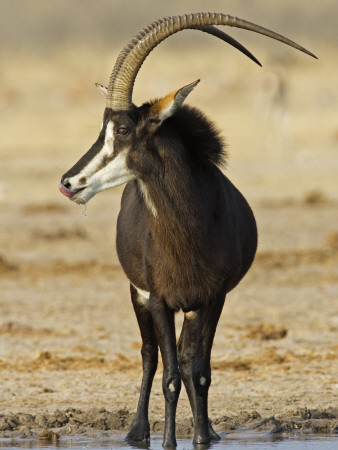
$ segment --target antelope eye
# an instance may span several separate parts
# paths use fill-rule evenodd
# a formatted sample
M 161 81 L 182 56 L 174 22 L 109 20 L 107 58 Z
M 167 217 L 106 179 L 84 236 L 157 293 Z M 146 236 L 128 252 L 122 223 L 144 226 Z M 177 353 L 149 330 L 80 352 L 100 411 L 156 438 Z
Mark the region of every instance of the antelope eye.
M 120 126 L 122 127 L 117 128 L 116 133 L 117 134 L 125 136 L 129 134 L 129 130 L 125 127 Z

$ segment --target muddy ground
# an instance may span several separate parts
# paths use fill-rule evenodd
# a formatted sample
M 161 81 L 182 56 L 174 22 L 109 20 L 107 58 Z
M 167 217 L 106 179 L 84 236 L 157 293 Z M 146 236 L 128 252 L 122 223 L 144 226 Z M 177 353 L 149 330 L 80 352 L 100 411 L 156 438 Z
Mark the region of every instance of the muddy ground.
M 71 205 L 50 204 L 38 207 L 31 205 L 6 212 L 12 232 L 20 236 L 16 244 L 4 241 L 13 248 L 1 261 L 1 393 L 0 436 L 37 436 L 46 428 L 62 434 L 102 435 L 109 430 L 127 430 L 135 410 L 141 374 L 140 341 L 136 322 L 128 296 L 128 284 L 119 266 L 104 256 L 107 244 L 113 254 L 112 220 L 105 214 L 98 218 L 90 208 L 87 217 Z M 218 431 L 252 427 L 266 431 L 288 431 L 326 432 L 338 428 L 337 390 L 338 328 L 337 319 L 338 235 L 324 230 L 322 226 L 312 232 L 323 233 L 324 246 L 299 249 L 267 249 L 259 251 L 254 265 L 242 285 L 229 295 L 218 329 L 213 354 L 213 379 L 210 395 L 210 414 Z M 255 209 L 260 221 L 270 221 L 272 208 L 274 218 L 281 222 L 285 217 L 292 216 L 296 222 L 318 215 L 334 222 L 334 204 L 322 200 L 317 204 L 304 202 L 286 206 L 257 205 Z M 151 400 L 150 413 L 152 430 L 159 433 L 163 426 L 163 405 L 160 367 L 155 379 Z M 191 416 L 185 392 L 181 394 L 178 410 L 178 435 L 185 436 L 192 432 Z M 288 235 L 298 234 L 294 223 L 286 231 Z M 178 328 L 182 318 L 180 313 L 177 318 Z M 281 242 L 281 232 L 274 237 Z
M 326 432 L 338 429 L 338 120 L 337 62 L 326 46 L 314 49 L 321 53 L 321 64 L 294 53 L 288 58 L 285 53 L 273 56 L 259 47 L 259 54 L 265 67 L 259 71 L 240 55 L 230 64 L 218 58 L 220 47 L 209 48 L 210 60 L 201 67 L 197 51 L 181 52 L 181 73 L 177 72 L 177 48 L 167 47 L 156 55 L 156 78 L 151 63 L 146 63 L 135 88 L 136 103 L 164 94 L 199 77 L 203 81 L 189 101 L 208 113 L 227 138 L 229 154 L 227 174 L 247 197 L 255 212 L 259 230 L 259 250 L 252 268 L 241 284 L 228 296 L 216 335 L 212 358 L 213 376 L 210 392 L 210 415 L 218 431 L 246 428 L 278 432 Z M 1 76 L 0 103 L 1 110 L 0 251 L 0 436 L 47 436 L 46 429 L 65 435 L 104 435 L 115 430 L 126 431 L 135 412 L 141 377 L 140 337 L 129 297 L 128 283 L 118 263 L 114 245 L 116 220 L 122 188 L 102 193 L 81 209 L 61 196 L 57 188 L 60 177 L 89 147 L 98 134 L 104 102 L 93 88 L 93 82 L 108 79 L 113 52 L 67 47 L 50 55 L 4 54 Z M 160 432 L 163 426 L 163 403 L 160 366 L 155 378 L 150 404 L 151 429 Z M 184 436 L 192 434 L 191 412 L 183 388 L 177 414 L 178 434 Z M 272 91 L 275 81 L 283 86 L 284 96 L 275 98 Z M 183 315 L 177 314 L 178 333 Z M 20 77 L 25 73 L 25 84 L 20 86 Z

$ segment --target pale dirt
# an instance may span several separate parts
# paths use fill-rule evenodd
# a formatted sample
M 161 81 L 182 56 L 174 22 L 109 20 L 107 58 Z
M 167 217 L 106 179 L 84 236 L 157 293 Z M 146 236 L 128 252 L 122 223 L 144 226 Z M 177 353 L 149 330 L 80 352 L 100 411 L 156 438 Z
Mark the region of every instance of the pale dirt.
M 318 62 L 299 54 L 280 60 L 259 48 L 264 68 L 259 70 L 241 56 L 233 57 L 231 65 L 219 58 L 220 47 L 211 50 L 203 67 L 197 52 L 181 53 L 182 71 L 173 70 L 178 56 L 169 50 L 160 51 L 142 69 L 135 93 L 136 103 L 165 94 L 201 76 L 202 81 L 191 96 L 190 102 L 204 110 L 227 135 L 230 156 L 227 174 L 251 203 L 257 219 L 260 241 L 256 260 L 243 282 L 228 296 L 216 335 L 212 358 L 213 376 L 210 392 L 210 415 L 219 431 L 262 424 L 258 429 L 291 432 L 300 428 L 314 433 L 337 429 L 338 419 L 338 114 L 337 61 L 329 49 L 316 48 L 322 58 Z M 4 55 L 0 93 L 1 122 L 0 237 L 0 436 L 35 436 L 46 428 L 52 428 L 62 434 L 99 434 L 126 429 L 135 411 L 141 378 L 140 337 L 129 297 L 129 286 L 117 260 L 114 244 L 115 227 L 122 187 L 103 193 L 92 200 L 85 211 L 61 196 L 57 188 L 60 177 L 84 152 L 97 137 L 105 101 L 94 91 L 93 82 L 108 79 L 113 52 L 102 54 L 86 49 L 73 48 L 53 54 L 47 59 L 34 55 Z M 164 411 L 160 366 L 154 381 L 150 405 L 152 431 L 161 431 Z M 284 78 L 287 98 L 267 114 L 269 82 L 278 71 Z M 191 415 L 186 395 L 182 390 L 177 416 L 180 436 L 191 433 Z M 23 73 L 26 85 L 18 86 Z M 178 330 L 183 318 L 178 313 Z M 97 61 L 95 67 L 87 61 Z M 156 60 L 156 77 L 153 72 Z

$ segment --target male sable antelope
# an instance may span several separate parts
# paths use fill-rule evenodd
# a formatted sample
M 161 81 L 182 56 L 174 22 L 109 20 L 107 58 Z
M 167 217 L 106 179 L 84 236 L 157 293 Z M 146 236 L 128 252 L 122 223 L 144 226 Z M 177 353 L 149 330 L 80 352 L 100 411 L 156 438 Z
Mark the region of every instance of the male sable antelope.
M 176 447 L 175 416 L 182 378 L 190 401 L 194 423 L 194 443 L 204 443 L 219 439 L 208 418 L 208 392 L 211 381 L 210 357 L 215 331 L 227 293 L 237 285 L 248 270 L 254 258 L 257 244 L 257 234 L 254 216 L 245 199 L 220 169 L 226 155 L 220 135 L 206 117 L 197 109 L 181 105 L 199 80 L 181 88 L 162 98 L 137 107 L 132 102 L 133 85 L 140 67 L 151 50 L 167 37 L 183 29 L 195 29 L 212 34 L 232 45 L 257 62 L 253 55 L 235 40 L 213 25 L 226 25 L 247 29 L 273 38 L 315 57 L 312 53 L 281 35 L 249 22 L 220 13 L 198 13 L 160 19 L 141 30 L 120 53 L 111 75 L 108 87 L 97 86 L 107 96 L 101 132 L 97 140 L 86 154 L 63 176 L 59 187 L 62 194 L 79 204 L 85 204 L 98 192 L 126 183 L 117 224 L 117 250 L 120 262 L 130 282 L 131 297 L 142 337 L 143 378 L 136 415 L 126 438 L 130 441 L 149 440 L 148 406 L 152 382 L 158 364 L 158 346 L 161 352 L 163 364 L 163 390 L 165 401 L 165 425 L 163 447 Z M 183 310 L 185 317 L 179 341 L 176 348 L 174 313 Z

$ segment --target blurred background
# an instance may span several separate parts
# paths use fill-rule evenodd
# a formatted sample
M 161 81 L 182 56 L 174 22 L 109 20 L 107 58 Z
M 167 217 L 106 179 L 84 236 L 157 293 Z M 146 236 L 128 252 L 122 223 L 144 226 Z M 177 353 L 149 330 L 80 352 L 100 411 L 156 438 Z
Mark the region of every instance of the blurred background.
M 305 1 L 237 0 L 174 0 L 163 2 L 152 0 L 0 0 L 0 363 L 2 378 L 1 411 L 34 411 L 44 408 L 86 406 L 96 403 L 111 408 L 111 398 L 122 407 L 134 408 L 139 378 L 139 333 L 129 300 L 128 283 L 118 264 L 114 246 L 115 225 L 123 186 L 100 194 L 82 209 L 68 201 L 58 191 L 60 176 L 76 162 L 98 137 L 105 102 L 93 83 L 106 84 L 121 47 L 142 28 L 158 17 L 205 10 L 228 13 L 252 21 L 289 37 L 319 56 L 318 61 L 282 44 L 243 30 L 225 29 L 255 54 L 264 66 L 260 68 L 236 50 L 213 37 L 190 29 L 169 38 L 152 52 L 139 73 L 133 94 L 136 105 L 166 94 L 201 77 L 201 82 L 189 97 L 189 103 L 201 108 L 227 138 L 229 160 L 226 173 L 253 206 L 259 229 L 259 250 L 254 266 L 238 289 L 230 294 L 213 352 L 216 360 L 225 362 L 219 368 L 213 400 L 220 403 L 214 414 L 229 414 L 229 405 L 221 399 L 230 398 L 235 410 L 257 410 L 266 418 L 282 408 L 327 406 L 334 403 L 337 370 L 338 196 L 338 0 Z M 282 330 L 280 341 L 247 337 L 251 326 L 263 331 L 262 322 Z M 122 353 L 136 370 L 121 378 L 115 363 L 102 366 Z M 161 384 L 159 379 L 154 391 L 160 401 L 152 406 L 162 418 Z M 129 389 L 133 372 L 135 389 Z M 63 375 L 65 370 L 73 371 L 71 377 Z M 186 402 L 184 418 L 190 414 Z
M 73 212 L 78 210 L 58 193 L 57 185 L 62 174 L 71 167 L 96 139 L 104 108 L 104 100 L 94 86 L 95 81 L 106 85 L 118 53 L 133 35 L 156 18 L 194 11 L 221 11 L 247 19 L 285 35 L 309 49 L 319 57 L 318 61 L 276 41 L 240 29 L 227 29 L 230 34 L 240 40 L 264 64 L 262 69 L 236 50 L 213 37 L 193 30 L 187 30 L 171 37 L 154 50 L 142 67 L 135 84 L 133 101 L 138 104 L 163 95 L 198 78 L 202 81 L 188 101 L 203 110 L 226 137 L 229 153 L 228 176 L 252 203 L 338 200 L 338 90 L 337 27 L 338 5 L 335 0 L 316 2 L 286 0 L 272 3 L 266 0 L 173 1 L 169 2 L 123 0 L 60 0 L 52 2 L 41 0 L 2 0 L 0 4 L 0 157 L 2 172 L 0 179 L 0 205 L 3 223 L 8 216 L 7 232 L 11 228 L 11 211 L 20 205 L 52 202 Z M 90 203 L 88 208 L 98 214 L 102 207 L 116 198 L 116 204 L 112 205 L 114 220 L 118 211 L 120 189 L 104 192 Z M 3 251 L 10 245 L 5 232 Z
M 292 33 L 294 37 L 310 37 L 316 42 L 320 41 L 336 43 L 338 39 L 337 20 L 337 3 L 333 0 L 323 0 L 320 4 L 303 0 L 296 2 L 286 0 L 272 4 L 266 0 L 211 0 L 207 2 L 202 0 L 173 0 L 167 4 L 151 0 L 99 0 L 95 3 L 89 0 L 61 0 L 53 2 L 46 2 L 42 0 L 2 0 L 0 8 L 1 14 L 0 24 L 1 26 L 0 37 L 3 44 L 10 49 L 42 50 L 47 51 L 61 46 L 79 44 L 89 46 L 98 45 L 104 47 L 119 46 L 131 37 L 131 33 L 135 32 L 155 19 L 165 16 L 202 11 L 217 11 L 245 17 L 253 21 L 261 22 L 274 29 L 279 29 L 286 33 Z M 249 39 L 256 40 L 252 34 Z M 203 38 L 198 41 L 204 42 Z
M 104 104 L 94 87 L 95 81 L 106 85 L 115 60 L 122 47 L 138 30 L 158 17 L 200 10 L 223 11 L 260 24 L 290 37 L 319 56 L 318 62 L 279 43 L 243 30 L 231 29 L 230 34 L 237 38 L 262 61 L 262 70 L 234 49 L 211 36 L 194 31 L 186 31 L 170 38 L 153 52 L 141 70 L 135 86 L 134 101 L 138 104 L 171 91 L 197 78 L 203 79 L 190 101 L 205 111 L 227 137 L 230 154 L 230 175 L 245 188 L 249 196 L 302 196 L 307 191 L 317 188 L 334 197 L 337 161 L 332 158 L 338 142 L 337 106 L 338 98 L 337 76 L 338 6 L 334 0 L 318 2 L 298 1 L 269 2 L 265 0 L 207 1 L 173 1 L 165 3 L 149 0 L 102 0 L 92 1 L 60 0 L 56 2 L 8 0 L 2 0 L 0 7 L 0 110 L 2 114 L 0 152 L 2 166 L 10 178 L 16 180 L 15 187 L 3 178 L 0 182 L 0 201 L 14 199 L 14 195 L 48 196 L 63 171 L 88 148 L 97 135 Z M 32 173 L 44 164 L 54 182 L 39 188 Z M 24 177 L 17 177 L 18 163 L 13 161 L 14 155 L 30 165 L 31 171 Z

